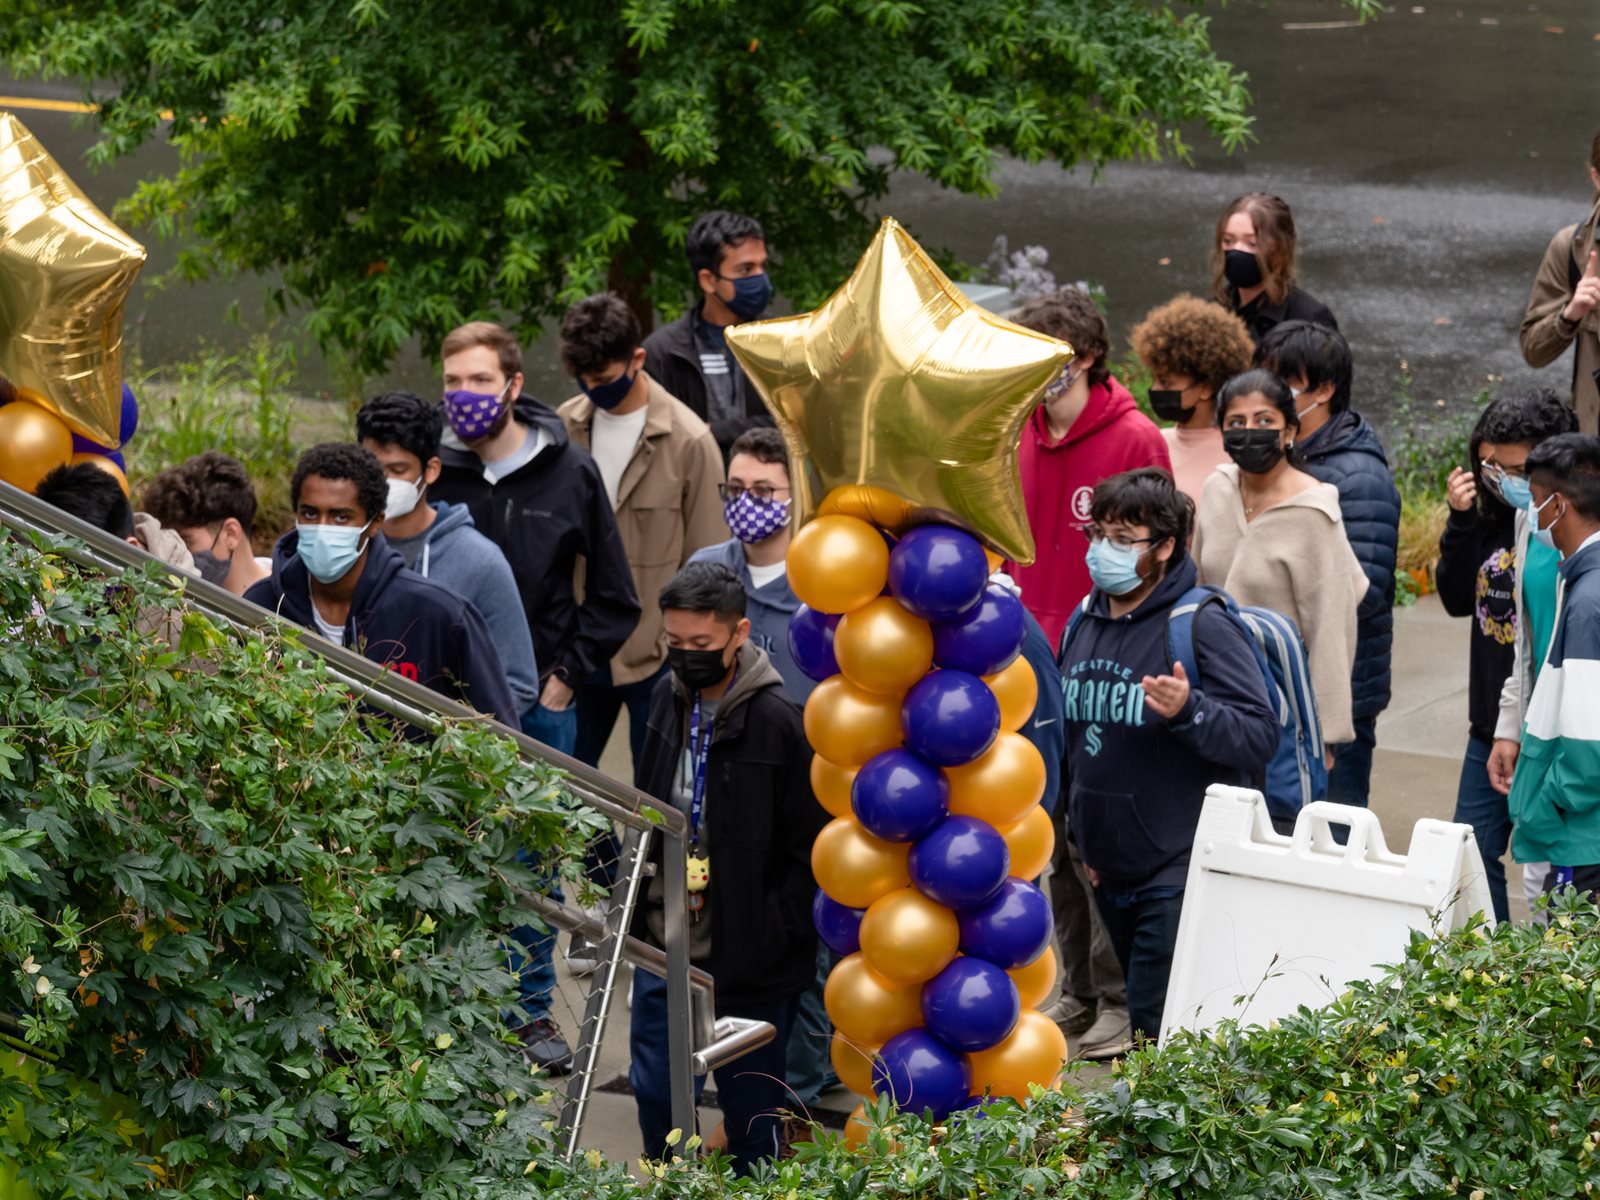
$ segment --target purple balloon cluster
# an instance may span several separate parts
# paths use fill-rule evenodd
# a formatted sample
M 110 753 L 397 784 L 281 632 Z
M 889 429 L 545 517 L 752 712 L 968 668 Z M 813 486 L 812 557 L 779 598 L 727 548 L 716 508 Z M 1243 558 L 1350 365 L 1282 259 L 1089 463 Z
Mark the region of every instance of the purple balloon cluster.
M 935 668 L 909 689 L 900 709 L 905 745 L 882 752 L 861 767 L 852 786 L 851 807 L 864 830 L 881 840 L 913 844 L 907 861 L 912 884 L 927 897 L 957 913 L 961 954 L 921 987 L 922 1027 L 901 1032 L 881 1046 L 874 1067 L 874 1087 L 909 1111 L 929 1110 L 937 1120 L 971 1102 L 971 1076 L 966 1054 L 991 1048 L 1008 1038 L 1020 1017 L 1020 999 L 1008 971 L 1026 965 L 1043 953 L 1054 930 L 1049 902 L 1035 885 L 1009 876 L 1010 854 L 1002 835 L 986 820 L 949 813 L 950 785 L 942 769 L 969 764 L 988 751 L 1000 731 L 1001 713 L 994 692 L 981 677 L 1004 669 L 1019 655 L 1024 634 L 1023 607 L 1010 590 L 988 583 L 989 566 L 981 545 L 969 533 L 932 524 L 911 530 L 891 548 L 889 589 L 900 605 L 933 624 Z M 800 606 L 789 627 L 789 648 L 800 668 L 819 682 L 838 671 L 831 644 L 839 619 Z M 841 905 L 819 890 L 813 906 L 814 923 L 825 944 L 841 956 L 859 951 L 863 910 Z

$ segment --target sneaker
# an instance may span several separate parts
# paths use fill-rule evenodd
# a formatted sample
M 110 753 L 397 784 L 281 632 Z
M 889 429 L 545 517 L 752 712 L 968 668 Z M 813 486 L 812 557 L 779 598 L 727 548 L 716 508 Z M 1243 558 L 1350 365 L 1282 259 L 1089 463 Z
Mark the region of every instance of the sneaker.
M 579 934 L 572 933 L 563 956 L 569 971 L 574 977 L 586 977 L 596 972 L 601 965 L 597 946 Z
M 524 1055 L 536 1066 L 552 1075 L 565 1075 L 573 1071 L 574 1061 L 571 1049 L 559 1030 L 550 1018 L 542 1017 L 513 1031 L 521 1043 Z
M 1096 1009 L 1072 996 L 1063 995 L 1044 1010 L 1043 1014 L 1055 1022 L 1065 1035 L 1074 1036 L 1081 1034 L 1092 1026 L 1096 1019 Z
M 1093 1023 L 1084 1033 L 1078 1053 L 1079 1058 L 1090 1060 L 1104 1060 L 1114 1058 L 1125 1053 L 1132 1048 L 1131 1026 L 1128 1011 L 1125 1007 L 1106 1007 L 1101 1010 Z

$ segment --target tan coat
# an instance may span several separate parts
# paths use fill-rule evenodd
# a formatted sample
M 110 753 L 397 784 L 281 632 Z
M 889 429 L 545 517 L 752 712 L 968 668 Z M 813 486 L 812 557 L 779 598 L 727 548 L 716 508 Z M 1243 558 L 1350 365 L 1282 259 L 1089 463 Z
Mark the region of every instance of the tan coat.
M 728 538 L 718 488 L 724 479 L 722 456 L 707 424 L 652 379 L 642 436 L 621 476 L 615 517 L 642 608 L 638 625 L 611 662 L 612 684 L 618 686 L 646 679 L 660 668 L 666 659 L 666 641 L 658 599 L 659 592 L 696 550 Z M 557 410 L 572 441 L 588 450 L 595 407 L 581 394 L 566 401 Z
M 1238 482 L 1239 468 L 1231 463 L 1218 467 L 1206 481 L 1198 508 L 1192 550 L 1202 583 L 1224 587 L 1239 604 L 1270 608 L 1294 620 L 1306 644 L 1313 689 L 1326 743 L 1341 744 L 1353 741 L 1351 674 L 1356 648 L 1357 608 L 1370 585 L 1345 535 L 1336 488 L 1323 482 L 1246 520 Z
M 1558 318 L 1573 294 L 1571 264 L 1575 262 L 1579 276 L 1586 269 L 1590 252 L 1595 246 L 1595 229 L 1600 216 L 1599 201 L 1584 222 L 1559 231 L 1549 243 L 1532 286 L 1521 324 L 1520 343 L 1524 359 L 1533 368 L 1542 368 L 1559 357 L 1569 344 L 1575 343 L 1575 370 L 1572 386 L 1572 403 L 1577 413 L 1581 431 L 1592 435 L 1600 431 L 1600 392 L 1593 373 L 1600 368 L 1600 306 L 1590 312 L 1573 328 Z

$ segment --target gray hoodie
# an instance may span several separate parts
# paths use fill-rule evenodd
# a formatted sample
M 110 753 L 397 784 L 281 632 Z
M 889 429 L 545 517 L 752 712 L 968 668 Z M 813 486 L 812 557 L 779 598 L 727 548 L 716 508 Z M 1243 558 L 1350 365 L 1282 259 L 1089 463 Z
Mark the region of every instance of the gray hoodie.
M 387 538 L 390 545 L 401 554 L 408 568 L 441 584 L 468 600 L 483 617 L 500 657 L 520 714 L 532 709 L 539 696 L 537 663 L 523 605 L 510 567 L 499 547 L 476 530 L 467 506 L 441 502 L 431 504 L 437 515 L 433 524 L 422 534 L 409 539 Z

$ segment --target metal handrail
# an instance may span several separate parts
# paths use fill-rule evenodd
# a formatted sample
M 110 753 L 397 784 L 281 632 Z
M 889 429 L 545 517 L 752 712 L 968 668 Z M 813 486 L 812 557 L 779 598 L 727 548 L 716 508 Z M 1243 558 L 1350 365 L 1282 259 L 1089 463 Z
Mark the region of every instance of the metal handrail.
M 513 740 L 523 761 L 542 760 L 564 771 L 568 790 L 585 806 L 638 833 L 641 859 L 652 830 L 664 837 L 666 862 L 685 861 L 687 820 L 677 809 L 600 771 L 319 636 L 192 574 L 188 573 L 9 484 L 0 481 L 0 526 L 74 540 L 56 548 L 65 558 L 113 576 L 155 562 L 199 610 L 245 634 L 295 632 L 304 647 L 323 659 L 331 675 L 364 702 L 422 729 L 437 730 L 450 720 L 493 724 L 498 733 Z M 711 976 L 690 966 L 688 953 L 686 872 L 668 870 L 664 879 L 664 951 L 628 936 L 619 928 L 603 931 L 602 951 L 609 951 L 612 979 L 615 962 L 623 957 L 651 969 L 665 968 L 668 1004 L 668 1055 L 673 1123 L 680 1129 L 694 1129 L 694 1068 L 716 1036 L 709 1014 L 713 1010 Z M 594 932 L 588 917 L 548 898 L 534 896 L 535 905 L 553 926 L 571 932 Z M 569 1154 L 575 1147 L 586 1103 L 569 1104 L 562 1117 L 568 1125 Z M 604 1020 L 605 1004 L 592 995 L 589 1010 Z M 702 1002 L 695 1006 L 690 989 Z

